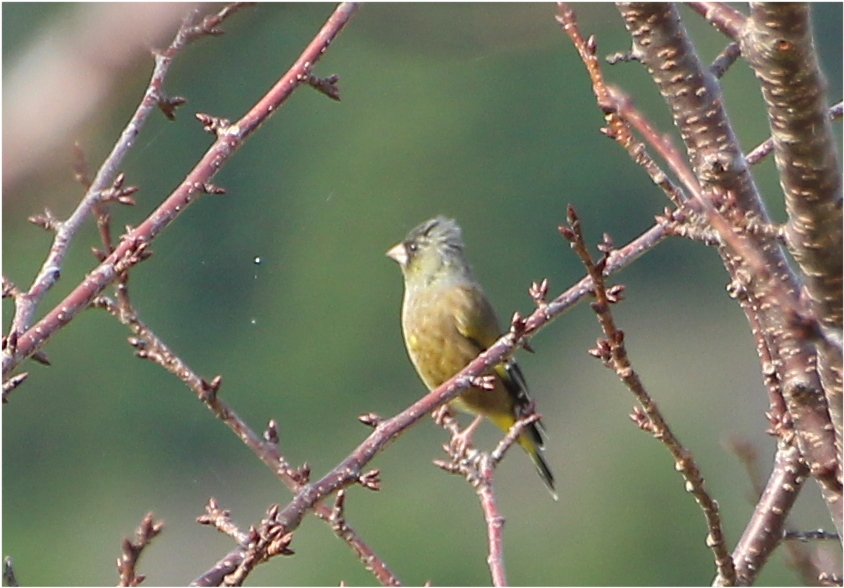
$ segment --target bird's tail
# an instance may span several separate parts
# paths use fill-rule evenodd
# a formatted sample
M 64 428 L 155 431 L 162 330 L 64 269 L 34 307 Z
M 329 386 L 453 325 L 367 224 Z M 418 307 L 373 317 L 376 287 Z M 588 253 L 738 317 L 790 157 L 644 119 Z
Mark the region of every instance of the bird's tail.
M 539 475 L 555 501 L 559 499 L 555 490 L 554 477 L 547 462 L 542 455 L 544 444 L 538 425 L 534 423 L 518 438 L 518 442 L 527 453 L 533 462 Z M 496 425 L 504 431 L 507 432 L 516 421 L 512 415 L 489 416 Z
M 539 475 L 542 479 L 554 500 L 558 500 L 558 496 L 555 490 L 554 481 L 554 477 L 545 459 L 542 454 L 543 448 L 535 443 L 530 432 L 521 435 L 518 441 L 528 454 L 533 462 Z

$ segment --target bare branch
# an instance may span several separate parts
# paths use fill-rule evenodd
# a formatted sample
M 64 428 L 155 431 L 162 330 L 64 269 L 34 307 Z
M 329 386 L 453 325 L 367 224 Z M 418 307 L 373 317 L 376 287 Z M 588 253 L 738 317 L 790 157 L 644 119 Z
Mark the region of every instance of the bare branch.
M 826 81 L 821 71 L 814 46 L 807 4 L 751 3 L 751 14 L 741 39 L 743 53 L 760 82 L 770 124 L 776 163 L 785 197 L 788 220 L 785 233 L 789 249 L 805 277 L 805 293 L 809 300 L 811 310 L 824 329 L 836 339 L 835 344 L 819 346 L 818 368 L 835 432 L 838 486 L 842 484 L 842 392 L 841 350 L 842 306 L 842 176 L 826 100 Z M 840 534 L 842 530 L 840 517 L 836 524 Z
M 672 432 L 658 407 L 646 390 L 640 378 L 630 363 L 624 342 L 624 332 L 616 327 L 610 306 L 619 301 L 621 289 L 617 286 L 608 289 L 605 284 L 603 270 L 614 247 L 606 234 L 598 249 L 604 254 L 598 262 L 593 261 L 583 237 L 580 222 L 573 207 L 568 205 L 568 226 L 560 227 L 560 232 L 570 241 L 572 248 L 580 258 L 593 281 L 593 293 L 596 301 L 591 304 L 606 338 L 598 340 L 598 347 L 589 353 L 602 359 L 605 365 L 613 370 L 634 395 L 644 411 L 635 410 L 631 417 L 640 428 L 649 432 L 668 449 L 675 461 L 675 467 L 686 480 L 686 490 L 692 494 L 702 510 L 708 526 L 706 545 L 712 550 L 719 575 L 730 585 L 736 583 L 735 570 L 732 558 L 727 549 L 717 502 L 710 497 L 698 466 L 689 450 L 684 447 Z
M 779 543 L 787 517 L 808 474 L 808 469 L 796 447 L 780 443 L 775 459 L 774 468 L 750 520 L 733 552 L 738 581 L 742 585 L 751 585 L 767 559 Z M 714 582 L 717 585 L 724 585 L 730 582 L 719 575 Z
M 793 420 L 801 451 L 810 461 L 810 470 L 821 486 L 827 504 L 837 528 L 842 524 L 842 491 L 838 476 L 839 468 L 827 405 L 815 366 L 815 351 L 795 317 L 806 316 L 797 295 L 801 288 L 776 241 L 755 233 L 740 234 L 729 226 L 741 228 L 753 223 L 771 224 L 723 108 L 719 83 L 699 61 L 673 5 L 620 2 L 619 7 L 634 41 L 634 47 L 669 105 L 684 142 L 695 174 L 702 187 L 703 204 L 718 211 L 719 215 L 707 214 L 708 219 L 724 239 L 725 245 L 718 250 L 734 282 L 740 283 L 747 295 L 738 299 L 746 315 L 758 313 L 763 335 L 768 338 L 788 408 Z
M 177 189 L 138 227 L 130 231 L 112 253 L 77 286 L 72 292 L 33 327 L 28 328 L 35 304 L 55 281 L 70 238 L 116 172 L 116 167 L 137 134 L 139 123 L 144 121 L 157 101 L 159 90 L 173 54 L 183 47 L 190 35 L 183 27 L 168 51 L 156 56 L 156 68 L 143 102 L 95 179 L 89 193 L 68 221 L 61 225 L 69 227 L 58 234 L 40 275 L 27 297 L 27 306 L 18 309 L 11 331 L 19 333 L 17 349 L 3 351 L 3 373 L 4 377 L 25 358 L 30 356 L 42 346 L 65 324 L 71 320 L 124 271 L 139 261 L 133 255 L 136 248 L 145 247 L 203 192 L 203 188 L 242 144 L 302 83 L 306 83 L 314 65 L 357 10 L 357 4 L 345 3 L 339 5 L 319 32 L 285 75 L 240 119 L 221 134 Z
M 212 497 L 205 506 L 206 512 L 195 519 L 198 523 L 212 526 L 222 533 L 229 536 L 239 544 L 247 540 L 247 534 L 240 530 L 237 526 L 231 519 L 229 510 L 220 508 L 216 500 Z
M 109 154 L 92 180 L 87 179 L 87 171 L 81 174 L 87 166 L 77 158 L 77 177 L 84 183 L 89 184 L 86 194 L 69 218 L 62 222 L 55 221 L 51 224 L 56 234 L 48 256 L 25 296 L 18 299 L 10 331 L 23 335 L 24 340 L 28 340 L 25 334 L 30 327 L 36 308 L 45 295 L 58 280 L 70 243 L 90 213 L 94 211 L 114 182 L 123 159 L 134 144 L 137 136 L 163 94 L 163 84 L 173 58 L 192 40 L 188 35 L 195 12 L 183 23 L 170 46 L 163 52 L 156 55 L 155 66 L 150 82 L 143 98 Z M 23 358 L 35 351 L 40 344 L 20 355 L 3 353 L 3 377 Z M 126 253 L 125 249 L 112 260 L 112 264 Z M 70 312 L 74 314 L 85 307 L 81 306 L 73 311 L 64 311 L 65 316 Z M 53 330 L 60 327 L 54 316 Z

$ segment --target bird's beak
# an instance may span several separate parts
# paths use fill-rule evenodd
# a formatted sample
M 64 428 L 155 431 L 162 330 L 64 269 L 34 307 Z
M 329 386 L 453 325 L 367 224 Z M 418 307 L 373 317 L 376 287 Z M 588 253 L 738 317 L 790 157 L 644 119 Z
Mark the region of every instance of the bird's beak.
M 408 261 L 407 252 L 403 242 L 398 244 L 389 249 L 386 253 L 386 256 L 392 259 L 398 263 L 401 267 L 405 267 Z

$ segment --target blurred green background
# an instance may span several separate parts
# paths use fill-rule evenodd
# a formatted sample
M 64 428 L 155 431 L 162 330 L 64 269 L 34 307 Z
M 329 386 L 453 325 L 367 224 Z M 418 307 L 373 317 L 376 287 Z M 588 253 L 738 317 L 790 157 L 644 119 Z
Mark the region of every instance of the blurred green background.
M 143 319 L 192 367 L 207 378 L 223 375 L 222 397 L 257 431 L 276 418 L 283 452 L 293 464 L 308 462 L 317 479 L 369 434 L 356 418 L 361 413 L 395 414 L 425 392 L 402 348 L 399 317 L 403 280 L 384 252 L 418 222 L 442 212 L 461 223 L 476 272 L 502 317 L 531 312 L 528 285 L 547 276 L 554 296 L 578 280 L 584 271 L 556 229 L 573 203 L 593 244 L 606 231 L 621 245 L 647 229 L 667 202 L 620 148 L 597 131 L 603 123 L 582 64 L 547 4 L 384 4 L 364 5 L 317 66 L 317 75 L 340 74 L 341 103 L 301 88 L 214 179 L 228 194 L 201 198 L 153 243 L 154 256 L 131 272 L 130 292 Z M 139 564 L 148 585 L 187 584 L 232 547 L 230 539 L 193 521 L 212 496 L 245 528 L 259 521 L 269 504 L 289 501 L 289 492 L 175 377 L 133 355 L 124 326 L 95 310 L 83 313 L 48 344 L 52 368 L 26 362 L 29 378 L 3 409 L 2 554 L 12 556 L 23 584 L 115 584 L 120 542 L 150 509 L 167 524 Z M 547 456 L 559 482 L 560 503 L 552 502 L 525 455 L 515 450 L 497 472 L 508 580 L 517 585 L 709 585 L 714 572 L 703 517 L 662 446 L 629 422 L 634 397 L 588 353 L 600 331 L 587 306 L 581 304 L 532 340 L 536 353 L 518 355 L 551 437 Z M 627 285 L 627 300 L 615 310 L 633 361 L 679 438 L 693 451 L 722 512 L 729 544 L 734 545 L 753 510 L 747 472 L 725 445 L 734 435 L 756 445 L 765 477 L 775 445 L 765 433 L 767 403 L 751 335 L 740 309 L 725 293 L 726 275 L 714 250 L 677 238 L 663 244 L 614 279 Z M 21 121 L 9 103 L 21 75 L 57 78 L 37 68 L 39 51 L 90 27 L 97 4 L 3 4 L 4 127 L 3 275 L 27 288 L 49 249 L 50 236 L 25 220 L 47 207 L 64 219 L 82 195 L 71 174 L 71 144 L 77 139 L 96 169 L 140 99 L 152 68 L 141 44 L 118 66 L 112 43 L 141 19 L 119 18 L 96 39 L 97 52 L 67 51 L 63 57 L 107 64 L 67 83 L 67 95 L 107 71 L 104 98 L 40 155 L 5 135 L 13 124 L 33 133 L 39 117 Z M 165 87 L 188 99 L 174 123 L 154 114 L 122 167 L 137 192 L 137 207 L 113 209 L 115 232 L 144 218 L 175 187 L 211 142 L 192 115 L 201 111 L 235 120 L 287 69 L 331 12 L 330 4 L 260 4 L 229 19 L 224 37 L 201 39 L 177 57 Z M 347 520 L 407 584 L 488 585 L 485 528 L 477 498 L 465 482 L 434 467 L 446 435 L 426 418 L 371 464 L 382 471 L 383 490 L 350 489 Z M 294 535 L 294 555 L 258 567 L 248 584 L 306 585 L 373 584 L 374 579 L 324 523 L 310 517 Z M 757 83 L 741 61 L 724 76 L 726 103 L 745 150 L 765 139 L 768 132 Z M 842 4 L 812 6 L 831 101 L 841 99 Z M 630 40 L 613 5 L 575 5 L 584 34 L 595 34 L 602 55 L 628 49 Z M 640 65 L 625 64 L 604 69 L 665 132 L 671 118 Z M 95 265 L 88 249 L 99 244 L 93 221 L 75 240 L 60 281 L 38 309 L 43 315 Z M 809 483 L 791 519 L 801 529 L 830 526 L 814 483 Z M 727 42 L 696 15 L 682 11 L 703 60 L 711 61 Z M 771 160 L 755 170 L 773 216 L 782 220 L 782 199 Z M 801 581 L 778 552 L 764 571 L 759 584 L 795 584 Z M 10 178 L 7 157 L 22 155 L 28 169 Z M 149 44 L 164 46 L 186 8 Z M 477 439 L 490 449 L 500 435 L 485 425 Z M 3 325 L 7 330 L 13 305 L 3 300 Z M 63 105 L 71 99 L 58 92 L 46 100 Z

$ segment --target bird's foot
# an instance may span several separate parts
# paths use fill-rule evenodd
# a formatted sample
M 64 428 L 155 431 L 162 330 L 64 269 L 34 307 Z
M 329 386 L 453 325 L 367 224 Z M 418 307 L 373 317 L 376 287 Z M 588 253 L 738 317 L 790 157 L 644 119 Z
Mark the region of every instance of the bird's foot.
M 467 453 L 474 448 L 472 436 L 484 417 L 479 415 L 462 431 L 454 434 L 450 442 L 457 452 L 457 453 L 462 455 Z

